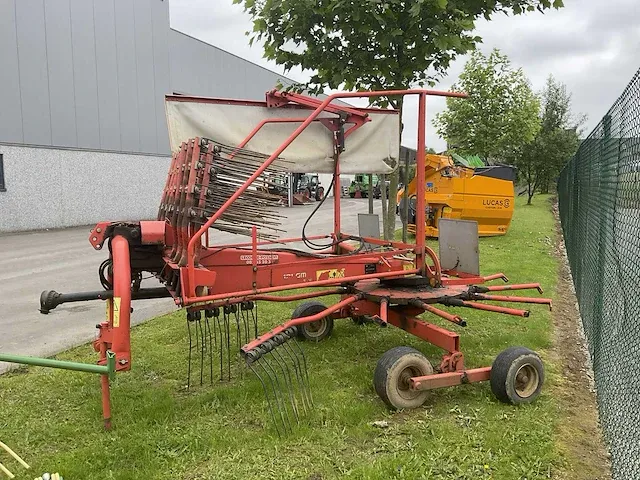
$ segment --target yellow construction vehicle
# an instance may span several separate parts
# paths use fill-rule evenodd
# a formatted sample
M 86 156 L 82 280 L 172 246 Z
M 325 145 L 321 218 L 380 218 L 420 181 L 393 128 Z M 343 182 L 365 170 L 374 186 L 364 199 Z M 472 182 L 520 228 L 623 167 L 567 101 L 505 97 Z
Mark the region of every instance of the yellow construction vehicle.
M 514 192 L 515 168 L 508 166 L 492 166 L 472 167 L 462 158 L 458 156 L 453 157 L 446 155 L 427 154 L 425 170 L 426 237 L 438 237 L 438 220 L 442 218 L 473 220 L 477 222 L 480 236 L 494 236 L 506 234 L 511 221 L 514 208 Z M 415 234 L 416 177 L 408 184 L 409 214 L 408 231 Z M 397 193 L 399 215 L 404 219 L 404 188 Z

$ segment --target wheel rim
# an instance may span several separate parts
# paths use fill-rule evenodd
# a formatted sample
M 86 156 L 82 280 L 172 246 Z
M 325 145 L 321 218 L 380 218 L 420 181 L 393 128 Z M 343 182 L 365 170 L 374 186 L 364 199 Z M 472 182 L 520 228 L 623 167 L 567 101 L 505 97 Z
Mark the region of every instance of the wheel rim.
M 322 336 L 325 332 L 327 328 L 327 323 L 325 319 L 320 320 L 304 324 L 304 328 L 305 332 L 309 338 L 317 338 Z
M 396 388 L 398 393 L 403 399 L 408 400 L 413 399 L 418 396 L 421 392 L 410 388 L 411 383 L 410 380 L 413 377 L 421 376 L 422 372 L 418 368 L 410 366 L 403 369 L 399 374 L 397 383 Z
M 517 370 L 515 378 L 515 389 L 517 394 L 522 398 L 527 398 L 534 394 L 538 387 L 539 383 L 539 374 L 536 368 L 530 364 L 524 364 Z

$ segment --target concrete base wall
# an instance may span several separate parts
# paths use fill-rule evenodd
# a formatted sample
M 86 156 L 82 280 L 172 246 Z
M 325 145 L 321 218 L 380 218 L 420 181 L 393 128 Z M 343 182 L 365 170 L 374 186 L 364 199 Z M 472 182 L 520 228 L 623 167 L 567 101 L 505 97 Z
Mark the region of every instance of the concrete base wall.
M 3 154 L 6 192 L 0 192 L 0 232 L 55 228 L 92 224 L 102 221 L 155 219 L 170 162 L 170 157 L 120 153 L 18 146 L 0 144 L 0 154 Z

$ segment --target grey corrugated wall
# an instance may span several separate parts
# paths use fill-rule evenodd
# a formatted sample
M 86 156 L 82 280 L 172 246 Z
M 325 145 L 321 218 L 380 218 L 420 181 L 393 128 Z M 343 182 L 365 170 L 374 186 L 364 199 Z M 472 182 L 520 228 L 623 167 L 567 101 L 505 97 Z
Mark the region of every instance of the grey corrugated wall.
M 153 218 L 156 213 L 168 166 L 169 149 L 164 107 L 164 94 L 176 92 L 195 95 L 263 99 L 265 91 L 274 87 L 281 76 L 170 28 L 168 0 L 0 0 L 0 152 L 4 157 L 6 192 L 0 192 L 0 232 L 81 225 L 104 220 Z
M 3 0 L 0 6 L 0 142 L 21 144 L 151 153 L 167 153 L 168 147 L 162 97 L 169 89 L 169 2 L 157 0 Z
M 1 0 L 0 6 L 0 143 L 64 147 L 155 154 L 169 154 L 163 99 L 165 94 L 175 92 L 196 95 L 256 99 L 263 99 L 265 91 L 275 86 L 278 81 L 289 82 L 281 76 L 170 28 L 168 0 Z

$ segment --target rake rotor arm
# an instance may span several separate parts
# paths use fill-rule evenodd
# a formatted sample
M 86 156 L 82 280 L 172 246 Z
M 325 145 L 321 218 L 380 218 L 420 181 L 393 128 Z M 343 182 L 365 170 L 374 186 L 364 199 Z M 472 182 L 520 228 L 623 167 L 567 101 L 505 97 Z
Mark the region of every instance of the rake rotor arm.
M 293 334 L 298 330 L 293 327 L 319 320 L 341 310 L 346 307 L 364 298 L 364 294 L 359 293 L 355 295 L 350 296 L 318 313 L 313 315 L 292 319 L 276 327 L 268 332 L 242 347 L 241 350 L 248 360 L 253 361 L 262 354 L 258 351 L 259 347 L 280 334 Z
M 523 317 L 528 317 L 530 313 L 528 310 L 514 309 L 506 307 L 485 304 L 477 302 L 464 300 L 457 298 L 443 298 L 438 302 L 446 306 L 461 307 L 471 308 L 481 310 L 489 311 Z
M 511 296 L 491 295 L 482 294 L 478 293 L 473 295 L 473 299 L 492 301 L 523 303 L 539 304 L 548 305 L 550 310 L 552 310 L 552 299 L 548 298 L 528 297 Z

